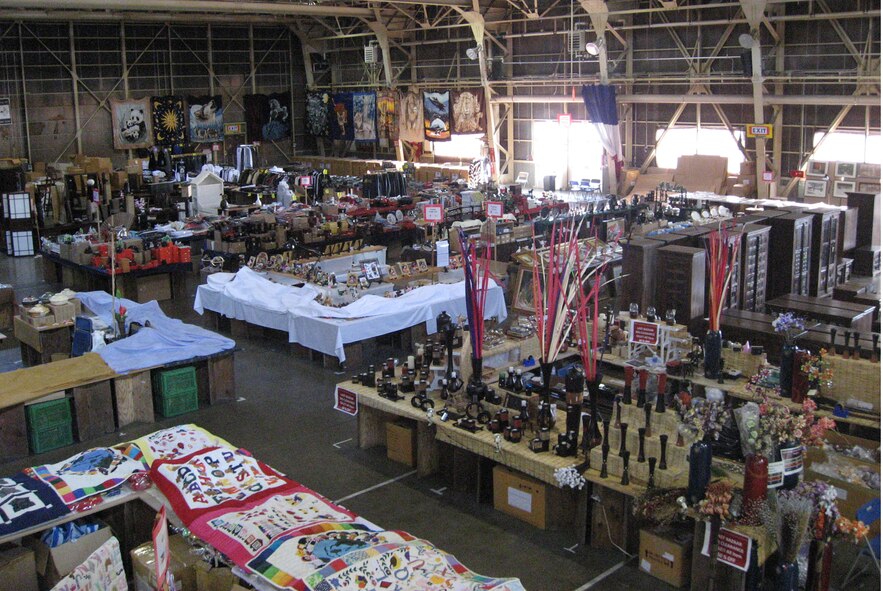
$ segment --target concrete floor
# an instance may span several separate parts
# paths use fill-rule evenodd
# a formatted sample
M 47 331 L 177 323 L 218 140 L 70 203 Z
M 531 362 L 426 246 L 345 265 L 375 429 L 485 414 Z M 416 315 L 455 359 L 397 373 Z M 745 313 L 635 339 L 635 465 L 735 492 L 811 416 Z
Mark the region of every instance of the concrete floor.
M 347 378 L 352 371 L 343 376 L 291 355 L 284 334 L 255 330 L 249 335 L 234 335 L 240 350 L 235 357 L 238 402 L 207 407 L 192 414 L 151 424 L 126 427 L 122 433 L 0 465 L 1 476 L 31 465 L 62 460 L 81 448 L 119 443 L 180 422 L 193 422 L 250 451 L 258 458 L 331 499 L 341 499 L 387 482 L 382 486 L 347 499 L 342 505 L 385 528 L 403 530 L 428 540 L 459 558 L 467 567 L 487 576 L 512 576 L 520 578 L 527 589 L 548 591 L 586 589 L 591 580 L 594 588 L 606 590 L 667 589 L 667 585 L 637 570 L 637 562 L 614 550 L 602 551 L 576 546 L 573 532 L 544 532 L 494 510 L 491 504 L 479 504 L 471 494 L 452 492 L 452 483 L 441 476 L 417 480 L 408 467 L 387 460 L 384 448 L 361 450 L 356 446 L 356 420 L 332 409 L 334 384 Z M 63 287 L 43 282 L 39 257 L 14 259 L 0 255 L 0 283 L 15 284 L 17 298 Z M 191 309 L 198 279 L 195 275 L 188 278 L 185 299 L 161 303 L 166 314 L 209 328 L 207 321 Z M 0 373 L 21 367 L 17 342 L 11 336 L 0 350 Z M 865 575 L 852 590 L 879 589 L 879 576 Z M 838 574 L 848 569 L 852 558 L 837 553 Z M 379 346 L 373 352 L 377 360 L 388 357 L 393 350 Z M 441 495 L 432 491 L 448 487 Z M 603 575 L 625 561 L 621 568 Z

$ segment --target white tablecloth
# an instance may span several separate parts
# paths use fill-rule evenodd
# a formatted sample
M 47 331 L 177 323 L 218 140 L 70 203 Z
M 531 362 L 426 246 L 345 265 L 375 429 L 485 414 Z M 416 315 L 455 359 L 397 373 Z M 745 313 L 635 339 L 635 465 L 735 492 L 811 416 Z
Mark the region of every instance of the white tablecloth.
M 289 341 L 338 358 L 341 362 L 345 361 L 344 345 L 404 329 L 425 322 L 429 334 L 436 332 L 435 317 L 444 310 L 453 317 L 466 316 L 465 282 L 431 285 L 418 288 L 398 298 L 387 298 L 369 295 L 341 308 L 326 307 L 314 301 L 317 292 L 309 287 L 287 287 L 272 282 L 247 267 L 236 273 L 216 273 L 208 276 L 206 284 L 198 286 L 193 309 L 201 314 L 207 309 L 244 322 L 288 332 Z M 494 283 L 488 293 L 484 318 L 496 317 L 501 322 L 507 315 L 502 287 Z

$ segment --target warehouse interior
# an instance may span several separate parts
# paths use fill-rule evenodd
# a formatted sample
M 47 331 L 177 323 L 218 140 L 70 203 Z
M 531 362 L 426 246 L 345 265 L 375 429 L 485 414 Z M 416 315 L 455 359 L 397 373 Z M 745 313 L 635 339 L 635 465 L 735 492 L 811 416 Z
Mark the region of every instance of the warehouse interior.
M 83 516 L 116 536 L 115 583 L 97 589 L 159 589 L 165 575 L 184 591 L 308 589 L 795 589 L 879 589 L 880 359 L 881 7 L 873 0 L 89 0 L 4 0 L 0 15 L 0 371 L 10 376 L 0 395 L 0 485 L 15 473 L 55 489 L 68 509 L 16 527 L 0 494 L 1 589 L 78 589 L 99 570 L 88 552 L 68 569 L 40 566 L 41 532 Z M 183 425 L 209 449 L 230 447 L 298 494 L 316 494 L 327 512 L 350 515 L 264 534 L 279 563 L 204 533 L 223 507 L 244 511 L 276 498 L 264 492 L 201 512 L 169 495 L 178 455 L 130 454 L 157 432 Z M 748 512 L 749 475 L 743 404 L 769 405 L 762 388 L 774 388 L 808 437 L 782 438 L 762 461 L 767 523 Z M 146 472 L 71 500 L 35 466 L 61 466 L 95 448 L 144 464 Z M 371 533 L 377 564 L 334 547 L 304 576 L 285 573 L 288 545 L 300 536 L 298 573 L 307 573 L 304 535 L 342 540 L 352 529 Z M 813 502 L 820 535 L 803 523 L 799 553 L 786 560 L 782 521 L 812 481 L 840 500 Z M 158 390 L 163 374 L 185 368 L 193 374 L 193 409 L 171 413 Z M 57 445 L 35 444 L 35 407 L 56 408 L 64 400 L 70 438 Z M 171 565 L 159 575 L 153 518 L 161 509 L 173 538 Z M 772 485 L 772 465 L 784 463 L 790 445 L 800 446 L 799 478 Z M 123 410 L 123 382 L 141 375 L 150 407 Z M 470 95 L 480 124 L 459 133 L 453 105 Z M 595 88 L 612 89 L 614 122 L 600 121 L 590 95 Z M 214 101 L 220 133 L 196 140 L 196 121 Z M 417 139 L 402 133 L 408 95 L 421 102 Z M 444 132 L 434 128 L 428 96 L 451 101 Z M 371 96 L 371 135 L 359 138 L 358 101 Z M 572 295 L 549 295 L 558 271 L 578 277 Z M 405 547 L 416 556 L 395 587 L 388 577 Z M 844 448 L 858 450 L 840 474 L 821 471 Z M 640 362 L 635 332 L 642 321 L 656 332 Z M 393 457 L 393 425 L 406 430 L 408 459 Z M 645 434 L 649 451 L 673 465 L 667 474 L 644 466 Z M 458 369 L 462 390 L 487 416 L 453 404 Z M 722 514 L 705 513 L 717 485 L 728 486 Z M 705 437 L 708 470 L 699 486 L 694 451 Z M 564 335 L 542 328 L 563 300 Z M 381 131 L 381 97 L 390 97 L 393 133 Z M 763 269 L 747 270 L 749 260 L 755 240 L 764 245 Z M 100 316 L 113 354 L 109 356 L 93 341 Z M 739 557 L 724 556 L 726 534 L 746 544 Z M 152 322 L 166 341 L 137 346 Z M 393 301 L 432 287 L 440 299 Z M 72 365 L 98 356 L 106 375 Z M 791 370 L 804 375 L 805 392 L 791 395 Z M 185 140 L 164 142 L 157 133 L 164 123 Z M 551 393 L 552 429 L 539 427 Z M 151 129 L 153 133 L 127 142 L 125 129 Z M 581 376 L 577 402 L 571 401 L 571 371 Z M 717 391 L 728 419 L 702 412 L 717 404 Z M 343 556 L 365 570 L 343 576 Z M 14 195 L 22 196 L 27 212 L 16 221 Z M 526 429 L 509 439 L 521 407 Z M 91 319 L 84 356 L 80 317 Z M 287 129 L 277 136 L 266 131 L 277 116 Z M 414 567 L 430 555 L 446 568 Z M 419 391 L 422 357 L 431 386 Z M 778 329 L 777 320 L 787 316 L 800 330 Z M 523 367 L 530 402 L 520 406 Z M 667 516 L 665 527 L 651 528 L 656 511 Z M 502 469 L 516 482 L 500 493 Z M 253 126 L 258 98 L 270 103 Z M 33 305 L 56 317 L 41 324 Z M 338 257 L 347 267 L 316 269 Z M 715 260 L 727 282 L 716 289 Z

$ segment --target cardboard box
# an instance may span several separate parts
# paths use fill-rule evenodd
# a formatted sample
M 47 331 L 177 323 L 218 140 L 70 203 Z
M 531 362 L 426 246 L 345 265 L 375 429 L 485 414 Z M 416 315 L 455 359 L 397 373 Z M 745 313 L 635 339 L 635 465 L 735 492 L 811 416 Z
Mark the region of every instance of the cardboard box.
M 37 537 L 29 539 L 28 543 L 35 553 L 36 571 L 41 580 L 41 586 L 50 588 L 84 562 L 87 558 L 113 535 L 111 529 L 103 523 L 100 529 L 90 534 L 81 537 L 74 541 L 50 548 Z
M 390 422 L 386 423 L 387 440 L 387 455 L 390 460 L 412 467 L 416 466 L 416 426 L 411 422 L 399 421 L 401 422 Z
M 73 321 L 77 313 L 77 306 L 69 301 L 63 304 L 48 304 L 55 318 L 55 323 L 60 323 L 68 321 Z
M 225 567 L 219 567 L 213 568 L 207 563 L 203 561 L 199 561 L 195 566 L 197 591 L 231 591 L 236 580 L 238 580 L 233 574 L 231 568 Z
M 658 528 L 656 529 L 641 529 L 639 547 L 639 569 L 675 587 L 683 587 L 690 579 L 692 560 L 693 532 L 680 530 L 672 528 Z
M 855 519 L 857 510 L 869 501 L 880 497 L 881 493 L 880 489 L 873 489 L 863 483 L 847 480 L 846 475 L 861 470 L 870 470 L 880 475 L 881 469 L 879 461 L 866 461 L 841 454 L 832 449 L 828 450 L 811 447 L 806 450 L 804 469 L 804 480 L 821 480 L 835 487 L 837 495 L 837 504 L 841 514 L 851 519 Z M 826 438 L 832 443 L 851 447 L 858 446 L 873 451 L 879 450 L 879 442 L 860 438 L 831 431 Z M 881 527 L 880 520 L 870 525 L 869 539 L 880 535 Z
M 35 554 L 32 549 L 11 544 L 0 547 L 0 579 L 4 588 L 20 591 L 38 591 L 38 585 L 35 561 Z
M 202 561 L 192 550 L 191 546 L 179 535 L 174 535 L 169 537 L 170 557 L 170 569 L 176 584 L 176 588 L 180 591 L 197 591 L 196 574 L 196 565 Z M 134 588 L 138 591 L 151 591 L 156 588 L 155 565 L 155 557 L 152 542 L 147 542 L 130 551 L 134 580 Z
M 502 465 L 496 465 L 493 470 L 494 507 L 498 510 L 542 529 L 553 529 L 559 527 L 571 527 L 576 514 L 576 496 L 570 492 L 554 487 Z

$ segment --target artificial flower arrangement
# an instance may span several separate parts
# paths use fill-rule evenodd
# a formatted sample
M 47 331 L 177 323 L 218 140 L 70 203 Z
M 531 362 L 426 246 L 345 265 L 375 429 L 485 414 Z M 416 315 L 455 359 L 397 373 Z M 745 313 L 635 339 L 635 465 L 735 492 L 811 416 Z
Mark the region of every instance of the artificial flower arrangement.
M 837 495 L 835 487 L 819 480 L 801 482 L 792 491 L 783 491 L 781 495 L 799 496 L 808 499 L 812 506 L 809 528 L 812 538 L 824 542 L 829 542 L 835 539 L 841 539 L 855 543 L 861 543 L 869 530 L 863 522 L 850 519 L 841 515 L 837 506 Z
M 819 447 L 823 445 L 825 433 L 835 427 L 836 423 L 828 417 L 816 417 L 814 413 L 817 407 L 814 401 L 809 399 L 805 400 L 799 412 L 793 412 L 786 406 L 775 402 L 763 393 L 759 406 L 752 403 L 745 404 L 737 415 L 743 444 L 743 450 L 771 457 L 777 445 L 793 441 L 809 447 Z
M 827 350 L 823 348 L 820 350 L 818 355 L 810 355 L 801 365 L 800 369 L 807 377 L 810 384 L 817 388 L 823 386 L 829 388 L 833 386 L 833 380 L 834 372 L 827 358 Z
M 705 498 L 700 501 L 697 506 L 697 510 L 702 515 L 711 518 L 717 518 L 722 522 L 726 522 L 734 518 L 734 514 L 730 511 L 733 507 L 734 493 L 734 483 L 728 480 L 717 480 L 712 482 L 706 487 Z
M 723 430 L 730 422 L 730 416 L 729 409 L 724 402 L 712 401 L 701 398 L 692 398 L 685 392 L 675 397 L 675 406 L 680 417 L 679 434 L 683 434 L 694 441 L 711 440 L 718 440 Z
M 793 345 L 797 337 L 804 332 L 806 328 L 805 321 L 802 317 L 797 316 L 790 312 L 786 312 L 778 315 L 771 323 L 775 331 L 783 335 L 786 344 Z

